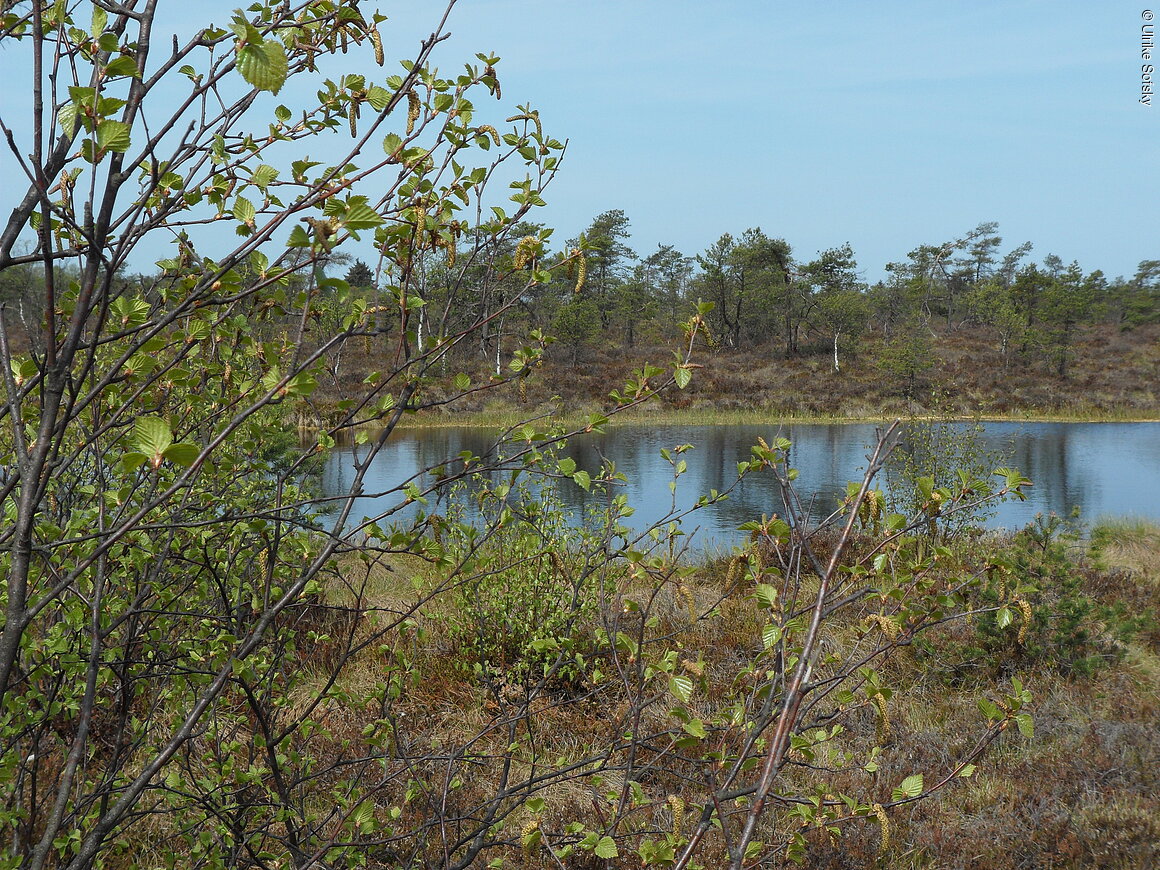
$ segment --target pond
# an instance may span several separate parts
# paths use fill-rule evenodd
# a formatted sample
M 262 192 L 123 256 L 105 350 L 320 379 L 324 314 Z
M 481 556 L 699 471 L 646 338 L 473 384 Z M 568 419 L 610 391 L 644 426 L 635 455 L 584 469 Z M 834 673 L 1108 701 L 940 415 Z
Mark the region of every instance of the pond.
M 686 508 L 712 489 L 725 490 L 737 479 L 737 462 L 747 458 L 757 438 L 785 437 L 793 441 L 789 463 L 801 473 L 795 487 L 817 516 L 832 511 L 849 480 L 860 479 L 878 428 L 875 424 L 790 424 L 784 425 L 614 426 L 606 434 L 582 436 L 568 445 L 565 452 L 582 468 L 595 474 L 606 457 L 628 478 L 624 491 L 636 511 L 629 524 L 641 529 L 663 517 L 673 505 L 671 465 L 661 457 L 661 450 L 683 444 L 695 445 L 681 457 L 689 464 L 676 489 L 677 508 Z M 977 445 L 1033 480 L 1026 502 L 1004 502 L 986 522 L 991 527 L 1019 528 L 1032 520 L 1038 512 L 1068 515 L 1075 509 L 1089 523 L 1103 516 L 1133 516 L 1160 520 L 1160 423 L 1001 423 L 985 423 Z M 466 449 L 483 456 L 493 447 L 494 434 L 484 428 L 399 431 L 371 463 L 362 487 L 365 493 L 386 493 L 414 475 L 445 462 Z M 738 525 L 766 514 L 783 513 L 781 491 L 770 474 L 745 478 L 727 500 L 697 512 L 685 525 L 701 547 L 728 547 L 743 539 Z M 345 496 L 354 476 L 354 462 L 367 448 L 335 448 L 327 458 L 321 485 L 326 496 Z M 578 515 L 603 497 L 588 493 L 569 481 L 557 487 L 565 504 Z M 381 497 L 357 499 L 352 517 L 373 516 L 399 501 L 398 491 Z

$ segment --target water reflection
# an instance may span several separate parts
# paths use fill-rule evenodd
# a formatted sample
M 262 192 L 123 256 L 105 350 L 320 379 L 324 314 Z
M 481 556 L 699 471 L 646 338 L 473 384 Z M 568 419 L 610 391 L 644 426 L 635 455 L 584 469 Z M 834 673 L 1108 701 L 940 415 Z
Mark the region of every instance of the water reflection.
M 800 471 L 799 491 L 817 517 L 833 510 L 849 481 L 860 477 L 879 428 L 872 424 L 794 424 L 782 426 L 623 426 L 572 441 L 564 451 L 582 468 L 595 473 L 606 458 L 627 476 L 627 495 L 636 512 L 631 522 L 639 529 L 664 516 L 673 506 L 671 465 L 660 457 L 660 449 L 689 443 L 695 446 L 683 455 L 689 466 L 677 485 L 676 508 L 685 509 L 711 490 L 723 491 L 737 481 L 737 462 L 748 458 L 757 438 L 787 437 L 792 441 L 791 464 Z M 1160 423 L 988 423 L 982 435 L 982 448 L 1000 455 L 1034 481 L 1027 501 L 1002 504 L 989 525 L 1014 528 L 1027 524 L 1038 512 L 1070 513 L 1076 506 L 1089 521 L 1103 515 L 1131 515 L 1160 519 Z M 466 451 L 494 456 L 495 436 L 481 429 L 441 429 L 398 433 L 372 461 L 364 479 L 364 497 L 356 502 L 353 517 L 374 516 L 400 500 L 397 488 L 405 481 Z M 783 512 L 781 491 L 770 474 L 745 479 L 727 500 L 697 513 L 688 525 L 701 545 L 727 546 L 741 539 L 736 526 L 767 513 Z M 364 447 L 335 449 L 327 459 L 322 483 L 325 496 L 345 495 L 355 477 L 355 460 L 366 455 Z M 598 498 L 567 482 L 558 491 L 571 510 L 581 512 Z

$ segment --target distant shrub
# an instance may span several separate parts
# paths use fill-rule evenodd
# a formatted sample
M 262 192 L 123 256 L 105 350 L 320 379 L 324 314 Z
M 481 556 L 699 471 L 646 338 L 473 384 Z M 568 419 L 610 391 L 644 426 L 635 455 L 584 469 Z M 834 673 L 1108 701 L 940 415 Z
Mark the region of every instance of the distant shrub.
M 1013 655 L 1026 663 L 1049 667 L 1067 675 L 1088 676 L 1097 670 L 1122 658 L 1130 641 L 1149 623 L 1149 613 L 1133 613 L 1122 601 L 1104 602 L 1091 594 L 1101 572 L 1085 560 L 1079 545 L 1080 529 L 1056 515 L 1040 516 L 1012 537 L 995 569 L 1023 582 L 1032 617 L 1026 631 L 1014 638 L 1000 630 L 998 612 L 985 614 L 976 623 L 986 651 Z
M 607 565 L 591 556 L 603 547 L 590 531 L 571 522 L 564 506 L 551 486 L 526 484 L 491 486 L 477 480 L 474 498 L 483 521 L 453 523 L 447 544 L 449 556 L 464 567 L 453 605 L 441 616 L 461 664 L 479 677 L 511 683 L 549 675 L 562 681 L 574 678 L 583 670 L 602 598 L 602 581 Z

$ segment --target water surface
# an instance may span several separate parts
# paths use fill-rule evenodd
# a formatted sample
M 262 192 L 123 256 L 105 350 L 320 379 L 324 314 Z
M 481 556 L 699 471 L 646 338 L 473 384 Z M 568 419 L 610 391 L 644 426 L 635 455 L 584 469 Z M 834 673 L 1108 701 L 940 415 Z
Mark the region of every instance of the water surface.
M 874 424 L 793 424 L 781 425 L 662 426 L 626 425 L 613 427 L 605 434 L 580 437 L 565 448 L 578 466 L 595 474 L 606 457 L 627 477 L 626 494 L 636 512 L 630 523 L 640 529 L 664 516 L 675 504 L 668 485 L 673 478 L 671 465 L 661 458 L 660 450 L 683 444 L 696 445 L 682 456 L 689 466 L 676 487 L 676 507 L 686 508 L 712 489 L 723 491 L 736 482 L 738 461 L 747 459 L 757 438 L 788 437 L 793 443 L 789 462 L 800 474 L 796 487 L 816 516 L 832 511 L 850 479 L 860 479 L 879 427 Z M 1006 502 L 985 522 L 992 527 L 1019 528 L 1039 513 L 1070 514 L 1076 508 L 1088 522 L 1103 516 L 1137 516 L 1160 520 L 1160 423 L 1003 423 L 986 423 L 979 446 L 1000 456 L 1002 463 L 1016 468 L 1033 481 L 1026 502 Z M 364 480 L 364 493 L 386 492 L 422 471 L 447 461 L 466 449 L 480 456 L 493 449 L 494 434 L 477 428 L 400 431 L 374 459 Z M 782 493 L 771 475 L 746 478 L 726 501 L 696 513 L 685 525 L 701 546 L 728 547 L 742 538 L 738 525 L 766 514 L 783 513 Z M 328 457 L 323 477 L 325 495 L 345 495 L 354 476 L 353 463 L 368 448 L 336 448 Z M 600 498 L 567 481 L 557 491 L 571 510 L 580 513 Z M 353 517 L 374 516 L 400 500 L 397 492 L 378 499 L 358 499 Z

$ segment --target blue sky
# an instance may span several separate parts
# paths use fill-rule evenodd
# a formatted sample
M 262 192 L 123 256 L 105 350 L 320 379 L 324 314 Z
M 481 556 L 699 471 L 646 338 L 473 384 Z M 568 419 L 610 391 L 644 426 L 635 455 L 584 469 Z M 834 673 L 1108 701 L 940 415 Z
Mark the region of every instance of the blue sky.
M 665 242 L 692 256 L 723 234 L 757 226 L 790 242 L 798 260 L 810 260 L 819 250 L 851 242 L 867 280 L 880 279 L 885 265 L 918 245 L 957 239 L 983 221 L 999 221 L 1004 251 L 1031 240 L 1036 261 L 1051 252 L 1112 276 L 1133 274 L 1140 260 L 1160 258 L 1160 106 L 1140 104 L 1142 14 L 1159 0 L 1027 0 L 804 2 L 645 0 L 459 0 L 434 62 L 450 74 L 481 50 L 499 54 L 505 108 L 527 102 L 539 109 L 548 133 L 570 141 L 565 163 L 537 218 L 558 228 L 557 242 L 575 235 L 602 210 L 622 208 L 632 221 L 632 246 L 646 254 Z M 388 57 L 409 57 L 437 20 L 444 3 L 377 3 L 392 18 L 382 28 Z M 176 5 L 167 0 L 162 10 L 183 20 L 182 30 L 229 17 L 234 1 Z M 4 114 L 18 119 L 28 95 L 20 90 L 6 94 Z M 5 154 L 0 167 L 9 177 L 13 162 Z
M 1160 258 L 1157 212 L 1160 200 L 1160 106 L 1140 104 L 1142 4 L 1107 0 L 968 2 L 765 2 L 738 0 L 723 2 L 461 0 L 450 21 L 453 38 L 441 48 L 445 66 L 478 49 L 500 54 L 504 97 L 539 107 L 547 129 L 570 142 L 564 169 L 548 194 L 547 222 L 571 237 L 601 210 L 621 207 L 632 220 L 633 246 L 646 253 L 663 241 L 693 255 L 724 233 L 756 226 L 790 241 L 798 259 L 810 260 L 818 250 L 850 241 L 869 281 L 917 245 L 953 240 L 983 221 L 999 221 L 1005 250 L 1030 239 L 1036 260 L 1051 252 L 1111 275 L 1132 274 L 1141 259 Z M 418 33 L 420 15 L 412 10 L 394 21 L 399 33 Z

